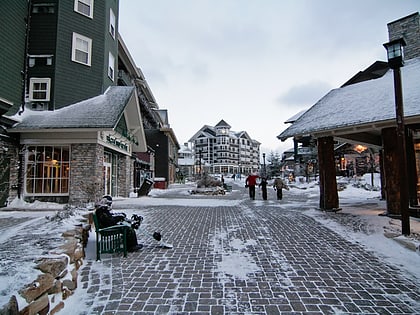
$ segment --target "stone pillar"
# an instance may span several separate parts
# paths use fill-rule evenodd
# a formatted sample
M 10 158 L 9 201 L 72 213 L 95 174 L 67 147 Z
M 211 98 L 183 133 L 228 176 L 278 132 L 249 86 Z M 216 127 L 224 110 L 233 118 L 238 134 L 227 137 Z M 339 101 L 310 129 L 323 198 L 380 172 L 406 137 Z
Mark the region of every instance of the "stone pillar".
M 70 182 L 69 203 L 74 204 L 92 202 L 96 202 L 103 193 L 104 186 L 103 179 L 103 164 L 104 150 L 103 146 L 96 144 L 72 144 L 71 149 L 70 176 Z
M 19 171 L 19 167 L 24 167 L 24 165 L 20 165 L 19 156 L 19 147 L 7 146 L 3 143 L 1 144 L 9 149 L 5 154 L 4 158 L 8 160 L 9 163 L 8 167 L 9 167 L 8 175 L 9 174 L 8 182 L 8 186 L 0 187 L 8 190 L 8 200 L 11 201 L 18 197 L 18 190 L 19 176 L 18 178 Z M 2 168 L 1 173 L 6 172 L 6 170 Z
M 117 181 L 118 189 L 118 195 L 125 197 L 129 197 L 130 190 L 133 186 L 133 163 L 130 157 L 131 156 L 122 155 L 118 155 L 118 177 Z
M 332 137 L 324 137 L 318 139 L 318 157 L 319 167 L 320 189 L 320 208 L 324 210 L 333 210 L 339 208 L 339 202 L 337 189 L 336 174 L 335 162 L 334 155 L 334 142 Z

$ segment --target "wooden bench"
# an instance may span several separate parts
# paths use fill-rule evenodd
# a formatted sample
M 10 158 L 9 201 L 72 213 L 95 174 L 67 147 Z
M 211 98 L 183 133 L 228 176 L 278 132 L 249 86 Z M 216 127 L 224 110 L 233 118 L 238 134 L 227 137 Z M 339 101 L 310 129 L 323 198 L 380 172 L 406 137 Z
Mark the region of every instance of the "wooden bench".
M 99 224 L 97 216 L 95 212 L 93 214 L 93 219 L 95 227 L 96 235 L 96 258 L 98 262 L 100 259 L 100 254 L 107 253 L 113 253 L 122 252 L 125 258 L 127 256 L 127 231 L 129 227 L 125 225 L 115 225 L 110 227 L 104 228 L 99 228 Z

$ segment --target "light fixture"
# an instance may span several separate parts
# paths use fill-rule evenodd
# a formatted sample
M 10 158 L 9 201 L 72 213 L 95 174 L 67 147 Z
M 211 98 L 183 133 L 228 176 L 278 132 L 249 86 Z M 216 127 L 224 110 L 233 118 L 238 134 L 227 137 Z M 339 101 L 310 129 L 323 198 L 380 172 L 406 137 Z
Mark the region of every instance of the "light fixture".
M 359 144 L 360 145 L 356 145 L 354 149 L 356 151 L 360 154 L 361 153 L 367 149 L 368 148 L 364 146 Z
M 383 45 L 387 51 L 388 64 L 391 69 L 395 69 L 404 66 L 403 46 L 406 46 L 406 41 L 402 38 L 401 38 L 389 42 L 384 44 Z

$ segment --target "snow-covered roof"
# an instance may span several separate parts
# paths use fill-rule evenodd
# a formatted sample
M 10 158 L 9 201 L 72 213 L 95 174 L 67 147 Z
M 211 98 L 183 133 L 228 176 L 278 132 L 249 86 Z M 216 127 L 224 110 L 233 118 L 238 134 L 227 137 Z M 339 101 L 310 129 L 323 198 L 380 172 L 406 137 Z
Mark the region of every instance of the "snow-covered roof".
M 63 129 L 84 128 L 111 129 L 115 127 L 119 120 L 134 91 L 134 87 L 120 86 L 113 86 L 108 88 L 104 94 L 76 103 L 54 111 L 33 111 L 26 109 L 22 117 L 21 122 L 15 125 L 11 130 L 20 132 L 47 129 Z
M 229 128 L 230 130 L 231 126 L 222 119 L 219 123 L 214 126 L 216 127 L 220 127 Z
M 356 132 L 357 128 L 368 128 L 373 129 L 380 125 L 385 123 L 391 126 L 395 123 L 395 108 L 393 71 L 389 70 L 384 76 L 380 78 L 359 83 L 332 90 L 302 115 L 289 127 L 276 137 L 283 141 L 290 137 L 312 134 L 314 136 L 333 131 L 339 134 L 341 130 L 350 133 L 351 131 Z M 406 121 L 413 120 L 420 121 L 420 58 L 417 58 L 406 61 L 405 66 L 401 68 L 404 110 Z
M 302 110 L 297 113 L 285 121 L 284 123 L 293 123 L 304 114 L 307 110 L 307 109 L 303 110 Z

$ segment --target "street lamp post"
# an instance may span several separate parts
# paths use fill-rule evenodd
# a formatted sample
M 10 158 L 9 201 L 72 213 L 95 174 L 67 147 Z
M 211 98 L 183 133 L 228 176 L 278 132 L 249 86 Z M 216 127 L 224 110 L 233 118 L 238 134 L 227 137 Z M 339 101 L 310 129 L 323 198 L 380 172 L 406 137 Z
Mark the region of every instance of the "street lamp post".
M 404 65 L 403 52 L 403 48 L 406 44 L 403 38 L 395 40 L 383 44 L 387 52 L 388 64 L 391 69 L 393 69 L 394 79 L 395 105 L 396 112 L 397 134 L 398 153 L 400 158 L 400 201 L 401 221 L 402 235 L 410 235 L 409 199 L 408 184 L 406 144 L 406 136 L 404 120 L 403 99 L 402 90 L 401 73 L 400 68 Z
M 263 158 L 263 176 L 266 177 L 266 168 L 265 157 L 265 153 L 262 154 Z

